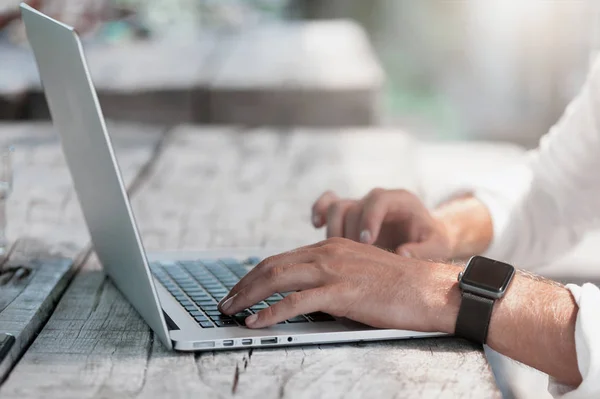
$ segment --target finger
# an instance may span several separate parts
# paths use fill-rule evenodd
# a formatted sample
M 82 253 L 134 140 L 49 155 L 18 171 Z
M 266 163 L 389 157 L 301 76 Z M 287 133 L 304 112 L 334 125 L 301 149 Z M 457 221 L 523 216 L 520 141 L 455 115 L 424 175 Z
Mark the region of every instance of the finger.
M 362 205 L 356 201 L 347 211 L 344 219 L 343 230 L 343 236 L 347 238 L 355 241 L 359 241 L 360 233 L 360 220 L 362 212 Z
M 302 264 L 293 266 L 278 266 L 269 270 L 260 278 L 249 284 L 228 300 L 222 303 L 220 310 L 226 314 L 234 314 L 251 306 L 279 292 L 299 291 L 319 287 L 322 283 L 321 274 L 316 268 L 309 264 Z
M 442 243 L 439 240 L 431 239 L 425 241 L 417 243 L 410 243 L 404 244 L 396 248 L 396 253 L 405 257 L 436 261 L 447 259 L 448 253 L 447 246 Z
M 220 302 L 221 304 L 231 297 L 236 294 L 247 285 L 253 282 L 257 278 L 261 277 L 264 272 L 269 269 L 278 265 L 291 265 L 299 263 L 309 263 L 313 260 L 315 255 L 310 250 L 323 244 L 320 242 L 315 244 L 310 245 L 269 257 L 265 259 L 249 271 L 230 291 Z
M 312 208 L 312 222 L 315 228 L 319 228 L 323 226 L 326 221 L 327 211 L 331 205 L 339 199 L 337 195 L 331 191 L 327 191 L 321 195 L 314 204 Z
M 394 196 L 393 196 L 391 192 L 380 189 L 374 189 L 365 198 L 359 229 L 361 242 L 368 244 L 371 244 L 377 241 L 381 228 L 383 222 L 389 210 L 390 205 Z
M 348 200 L 338 200 L 329 207 L 327 214 L 327 238 L 338 237 L 343 237 L 344 229 L 344 222 L 346 213 L 348 210 L 356 201 Z
M 304 314 L 325 310 L 330 302 L 335 299 L 328 289 L 323 287 L 297 292 L 289 295 L 279 302 L 257 313 L 246 318 L 245 321 L 246 326 L 250 328 L 262 328 L 273 325 L 288 319 Z

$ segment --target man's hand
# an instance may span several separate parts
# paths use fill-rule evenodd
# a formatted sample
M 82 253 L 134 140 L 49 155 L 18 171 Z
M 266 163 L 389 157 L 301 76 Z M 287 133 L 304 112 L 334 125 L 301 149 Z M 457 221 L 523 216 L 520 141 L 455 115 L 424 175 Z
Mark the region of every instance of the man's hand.
M 402 257 L 376 247 L 340 238 L 335 238 L 266 259 L 246 275 L 220 303 L 220 310 L 227 315 L 235 314 L 276 293 L 295 291 L 279 302 L 246 319 L 247 327 L 260 329 L 299 315 L 320 311 L 339 317 L 344 317 L 376 327 L 428 331 L 453 332 L 460 295 L 458 291 L 456 279 L 461 267 L 437 264 Z
M 376 247 L 340 238 L 335 238 L 266 259 L 246 275 L 219 304 L 219 311 L 229 315 L 235 314 L 276 293 L 295 291 L 276 304 L 246 318 L 246 325 L 250 328 L 266 327 L 299 315 L 320 311 L 358 321 L 375 327 L 430 332 L 441 332 L 453 334 L 461 298 L 456 276 L 463 269 L 458 266 L 432 263 L 403 257 Z M 549 374 L 558 380 L 576 387 L 582 378 L 577 367 L 575 344 L 575 322 L 578 309 L 573 297 L 567 289 L 559 284 L 517 273 L 505 295 L 494 305 L 487 338 L 487 345 L 498 352 Z
M 394 251 L 404 256 L 425 259 L 448 259 L 451 255 L 450 243 L 446 227 L 441 221 L 433 217 L 429 211 L 415 195 L 405 190 L 392 190 L 374 189 L 362 199 L 357 200 L 341 199 L 331 192 L 324 193 L 313 205 L 312 219 L 315 227 L 327 226 L 327 238 L 342 237 Z

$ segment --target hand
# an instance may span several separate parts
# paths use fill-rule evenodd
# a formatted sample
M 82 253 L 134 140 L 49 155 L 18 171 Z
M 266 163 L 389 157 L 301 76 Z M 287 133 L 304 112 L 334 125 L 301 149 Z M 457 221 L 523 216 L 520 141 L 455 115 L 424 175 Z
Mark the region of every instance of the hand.
M 231 316 L 276 293 L 295 291 L 279 302 L 247 318 L 246 325 L 251 328 L 263 328 L 299 315 L 320 311 L 339 317 L 344 317 L 376 327 L 428 331 L 453 332 L 460 298 L 456 280 L 461 267 L 437 264 L 402 257 L 376 247 L 339 238 L 335 238 L 266 259 L 247 274 L 219 304 L 220 311 Z
M 342 237 L 394 251 L 403 256 L 439 260 L 448 259 L 451 255 L 450 243 L 445 225 L 440 221 L 434 218 L 429 211 L 415 195 L 405 190 L 392 190 L 374 189 L 370 193 L 360 200 L 339 199 L 333 192 L 326 192 L 317 200 L 313 207 L 313 223 L 316 228 L 327 225 L 327 237 Z

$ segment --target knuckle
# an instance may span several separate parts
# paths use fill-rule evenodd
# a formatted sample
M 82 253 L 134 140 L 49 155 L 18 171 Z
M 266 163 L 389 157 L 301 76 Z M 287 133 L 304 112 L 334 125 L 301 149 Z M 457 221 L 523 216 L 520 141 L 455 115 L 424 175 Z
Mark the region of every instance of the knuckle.
M 266 269 L 273 261 L 274 256 L 271 256 L 264 259 L 257 265 L 253 268 L 257 271 L 262 271 Z
M 325 257 L 336 257 L 342 254 L 344 250 L 344 246 L 351 240 L 345 238 L 337 237 L 332 237 L 327 240 L 325 245 L 322 247 Z
M 379 188 L 374 188 L 368 193 L 367 197 L 375 200 L 379 199 L 386 191 L 385 189 Z
M 329 205 L 328 210 L 327 210 L 329 215 L 335 215 L 339 213 L 342 209 L 342 202 L 338 201 L 336 201 Z
M 417 197 L 411 192 L 405 189 L 397 189 L 399 190 L 395 190 L 395 194 L 400 198 L 407 199 L 412 199 Z
M 362 210 L 363 206 L 361 203 L 356 202 L 351 205 L 350 205 L 348 214 L 346 215 L 349 216 L 355 216 L 359 214 Z
M 283 273 L 284 273 L 285 269 L 283 266 L 279 265 L 271 268 L 267 273 L 267 279 L 270 280 L 278 280 Z
M 305 299 L 305 294 L 301 292 L 297 292 L 287 296 L 284 300 L 285 301 L 287 306 L 293 309 L 296 309 Z
M 269 319 L 275 317 L 277 313 L 277 305 L 274 305 L 270 306 L 261 311 L 261 315 L 263 318 L 267 318 Z
M 349 241 L 345 238 L 339 237 L 333 237 L 326 240 L 326 245 L 328 250 L 332 250 L 333 249 L 342 246 L 345 242 Z

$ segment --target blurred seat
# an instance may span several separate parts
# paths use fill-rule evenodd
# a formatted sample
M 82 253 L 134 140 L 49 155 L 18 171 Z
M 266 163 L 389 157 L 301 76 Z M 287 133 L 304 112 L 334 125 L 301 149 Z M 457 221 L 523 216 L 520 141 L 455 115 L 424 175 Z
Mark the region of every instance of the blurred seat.
M 343 126 L 375 124 L 378 119 L 378 100 L 383 84 L 383 72 L 363 30 L 357 23 L 347 21 L 294 22 L 269 24 L 227 32 L 200 33 L 197 37 L 180 40 L 153 40 L 119 44 L 84 44 L 89 65 L 105 115 L 112 119 L 168 124 L 179 123 L 207 123 L 257 125 Z M 15 76 L 27 83 L 28 99 L 24 113 L 29 119 L 46 119 L 49 115 L 33 63 L 26 50 L 4 44 L 0 57 L 3 70 L 10 72 L 0 74 L 0 100 L 10 98 L 12 94 L 5 89 Z

